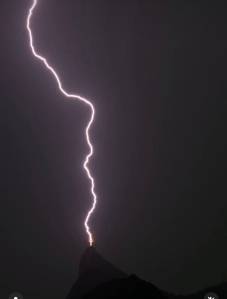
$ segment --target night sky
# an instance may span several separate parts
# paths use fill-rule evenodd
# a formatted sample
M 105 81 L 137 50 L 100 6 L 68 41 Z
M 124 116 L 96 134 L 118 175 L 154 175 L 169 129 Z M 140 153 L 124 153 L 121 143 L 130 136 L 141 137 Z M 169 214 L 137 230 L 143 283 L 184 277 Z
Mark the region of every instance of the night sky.
M 220 282 L 227 278 L 227 226 L 226 169 L 225 157 L 226 147 L 226 112 L 224 108 L 227 94 L 226 77 L 227 28 L 224 1 L 216 1 L 210 5 L 203 1 L 94 0 L 40 0 L 32 24 L 37 49 L 56 67 L 67 90 L 92 99 L 97 111 L 92 137 L 95 148 L 95 155 L 90 165 L 95 178 L 99 200 L 96 212 L 91 222 L 95 234 L 97 250 L 106 258 L 128 273 L 134 273 L 168 291 L 189 292 Z M 63 298 L 75 280 L 80 256 L 88 244 L 83 225 L 85 215 L 90 205 L 89 184 L 81 167 L 87 147 L 83 132 L 89 117 L 89 111 L 85 105 L 65 99 L 58 91 L 56 83 L 43 66 L 31 56 L 25 24 L 26 14 L 31 1 L 4 0 L 0 5 L 0 134 L 1 138 L 0 167 L 1 196 L 0 205 L 0 296 L 4 288 L 36 294 L 36 298 Z

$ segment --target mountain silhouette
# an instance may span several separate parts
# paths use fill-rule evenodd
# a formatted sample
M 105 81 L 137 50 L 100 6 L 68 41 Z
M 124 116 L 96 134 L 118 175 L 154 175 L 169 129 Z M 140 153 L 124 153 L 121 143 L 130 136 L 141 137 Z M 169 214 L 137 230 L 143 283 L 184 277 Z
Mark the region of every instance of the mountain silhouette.
M 121 299 L 137 298 L 140 299 L 200 299 L 208 298 L 207 294 L 217 294 L 219 299 L 227 299 L 227 284 L 223 283 L 189 295 L 174 295 L 161 290 L 149 282 L 143 280 L 134 275 L 128 275 L 120 270 L 102 257 L 93 246 L 86 249 L 81 258 L 79 268 L 78 278 L 66 299 Z
M 73 286 L 67 298 L 68 299 L 76 299 L 83 298 L 83 296 L 91 290 L 100 285 L 106 282 L 111 281 L 115 279 L 118 279 L 127 277 L 127 274 L 117 268 L 102 257 L 97 251 L 94 246 L 87 248 L 83 254 L 80 261 L 79 268 L 78 278 L 76 282 Z

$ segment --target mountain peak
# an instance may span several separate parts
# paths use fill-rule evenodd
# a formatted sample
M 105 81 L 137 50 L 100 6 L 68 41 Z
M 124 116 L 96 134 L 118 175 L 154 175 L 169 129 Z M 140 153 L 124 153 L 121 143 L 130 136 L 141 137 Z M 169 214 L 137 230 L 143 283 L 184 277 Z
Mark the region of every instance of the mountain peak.
M 125 274 L 101 256 L 98 252 L 94 246 L 89 246 L 84 252 L 81 257 L 79 267 L 79 278 L 86 275 L 90 275 L 92 274 L 106 276 L 104 277 L 119 278 L 126 275 Z
M 89 246 L 84 252 L 81 257 L 79 267 L 78 278 L 76 282 L 71 290 L 69 295 L 68 295 L 67 299 L 81 298 L 84 294 L 101 284 L 115 279 L 124 278 L 128 276 L 101 256 L 98 252 L 94 246 Z

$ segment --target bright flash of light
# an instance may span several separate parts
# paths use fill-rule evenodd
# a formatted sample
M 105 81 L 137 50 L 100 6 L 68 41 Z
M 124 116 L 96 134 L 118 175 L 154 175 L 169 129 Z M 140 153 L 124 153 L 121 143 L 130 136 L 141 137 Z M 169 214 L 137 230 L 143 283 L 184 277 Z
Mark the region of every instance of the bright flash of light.
M 48 63 L 47 59 L 39 54 L 34 46 L 32 29 L 31 28 L 31 20 L 35 9 L 38 3 L 38 0 L 34 0 L 29 10 L 27 17 L 27 21 L 26 25 L 29 36 L 30 47 L 32 52 L 34 56 L 44 64 L 48 71 L 52 74 L 56 81 L 58 86 L 59 90 L 65 97 L 74 99 L 82 102 L 88 106 L 90 110 L 91 114 L 89 121 L 86 127 L 85 132 L 86 139 L 89 149 L 89 151 L 85 158 L 83 163 L 83 167 L 85 171 L 90 182 L 90 190 L 92 198 L 92 205 L 86 216 L 84 223 L 90 246 L 92 246 L 94 242 L 94 238 L 89 226 L 89 222 L 90 218 L 96 207 L 97 201 L 97 196 L 95 192 L 95 182 L 90 170 L 88 166 L 90 159 L 94 153 L 93 146 L 90 139 L 90 130 L 94 120 L 95 114 L 95 109 L 91 101 L 79 95 L 75 94 L 69 93 L 63 88 L 62 83 L 59 76 L 53 67 Z

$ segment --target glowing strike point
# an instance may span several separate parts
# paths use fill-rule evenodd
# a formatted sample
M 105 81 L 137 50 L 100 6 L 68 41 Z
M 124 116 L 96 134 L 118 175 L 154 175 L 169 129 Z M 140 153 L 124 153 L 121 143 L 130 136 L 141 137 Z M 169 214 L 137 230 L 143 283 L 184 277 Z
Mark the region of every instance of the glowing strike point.
M 54 77 L 57 83 L 58 87 L 60 91 L 64 96 L 68 98 L 72 98 L 82 102 L 89 107 L 91 112 L 91 116 L 85 130 L 85 134 L 87 142 L 89 148 L 89 152 L 86 156 L 83 165 L 85 171 L 90 182 L 90 190 L 92 197 L 92 205 L 90 209 L 87 214 L 84 224 L 89 241 L 90 246 L 92 246 L 94 242 L 93 236 L 90 230 L 89 223 L 90 218 L 96 207 L 97 201 L 97 196 L 95 192 L 95 182 L 93 177 L 88 166 L 90 159 L 93 154 L 93 148 L 92 144 L 90 140 L 90 134 L 89 134 L 91 126 L 94 120 L 95 114 L 95 109 L 91 101 L 87 99 L 75 94 L 71 94 L 65 91 L 63 87 L 59 76 L 55 70 L 48 62 L 46 58 L 38 54 L 34 46 L 32 30 L 30 25 L 33 13 L 37 5 L 38 0 L 33 0 L 33 3 L 29 10 L 27 18 L 27 29 L 29 36 L 30 47 L 34 56 L 44 64 L 47 69 Z

